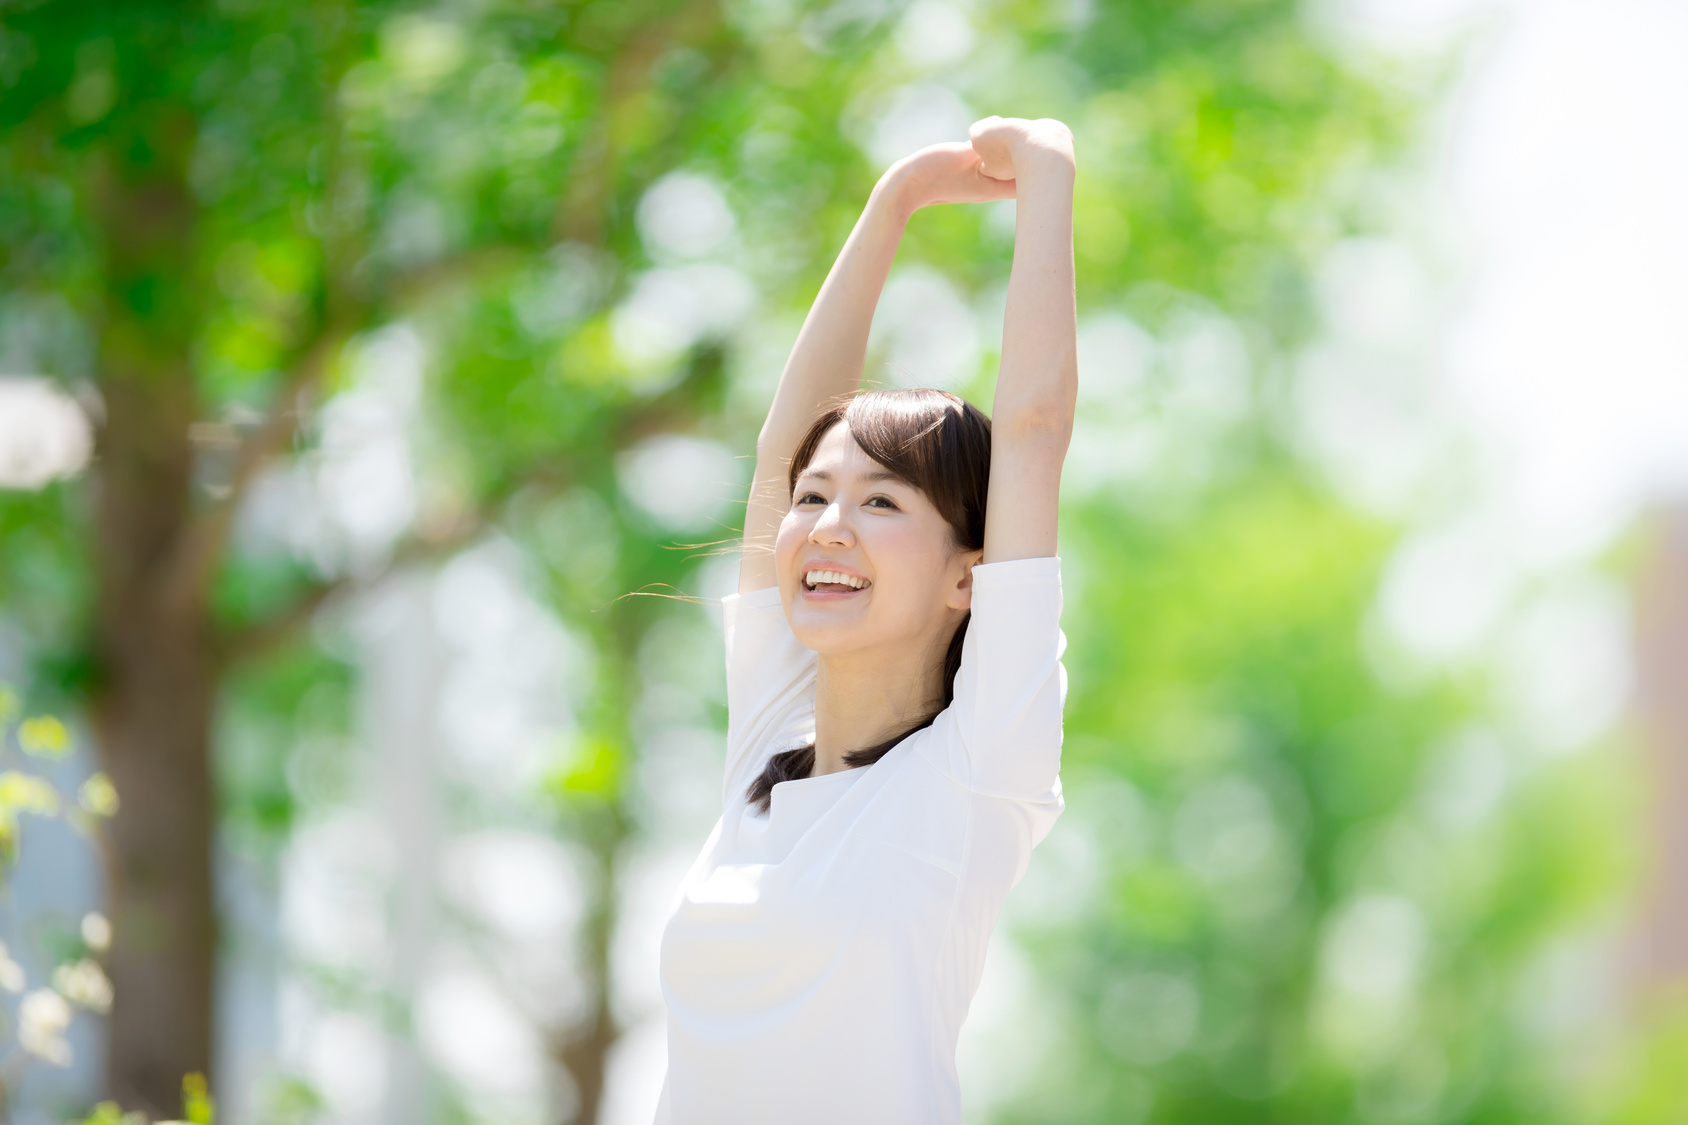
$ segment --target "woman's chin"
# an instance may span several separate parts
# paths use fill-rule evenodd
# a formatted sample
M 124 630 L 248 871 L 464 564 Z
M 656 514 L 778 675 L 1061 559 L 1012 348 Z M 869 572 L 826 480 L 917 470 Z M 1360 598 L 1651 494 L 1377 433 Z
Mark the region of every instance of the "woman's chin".
M 843 613 L 822 611 L 817 613 L 813 607 L 794 605 L 788 615 L 788 621 L 797 640 L 805 647 L 818 653 L 839 654 L 872 646 L 872 640 L 869 635 L 872 631 L 860 617 L 847 611 Z

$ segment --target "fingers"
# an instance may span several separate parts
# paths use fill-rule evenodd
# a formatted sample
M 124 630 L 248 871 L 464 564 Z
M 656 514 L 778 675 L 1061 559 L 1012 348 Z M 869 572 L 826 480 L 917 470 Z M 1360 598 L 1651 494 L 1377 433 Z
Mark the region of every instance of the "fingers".
M 998 147 L 1007 148 L 1018 142 L 1028 140 L 1057 143 L 1070 147 L 1073 141 L 1071 130 L 1064 122 L 1053 118 L 1026 119 L 991 116 L 976 121 L 969 129 L 969 139 L 975 149 L 983 154 Z
M 1012 182 L 1030 167 L 1029 161 L 1040 166 L 1052 159 L 1070 167 L 1074 165 L 1074 139 L 1066 123 L 1052 118 L 1026 119 L 992 116 L 975 121 L 969 130 L 971 146 L 980 157 L 982 174 L 993 179 Z
M 917 208 L 937 203 L 983 202 L 1012 197 L 1015 193 L 1012 168 L 998 162 L 987 169 L 984 160 L 969 142 L 948 142 L 928 146 L 906 157 L 895 166 L 894 173 L 901 183 L 901 194 Z
M 1024 124 L 1014 119 L 1004 119 L 995 115 L 975 121 L 969 130 L 970 144 L 980 157 L 983 174 L 992 179 L 1002 181 L 1012 180 L 1015 176 L 1011 143 L 1017 125 Z
M 1015 179 L 1011 176 L 998 178 L 987 175 L 981 165 L 968 201 L 984 202 L 1016 198 L 1017 186 Z

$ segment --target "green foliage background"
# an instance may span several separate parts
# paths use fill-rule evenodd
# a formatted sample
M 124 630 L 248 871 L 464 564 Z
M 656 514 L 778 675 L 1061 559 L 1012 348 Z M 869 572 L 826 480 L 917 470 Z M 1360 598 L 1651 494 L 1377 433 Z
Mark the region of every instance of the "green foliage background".
M 1069 602 L 1068 816 L 1026 886 L 1028 903 L 1009 919 L 1051 1018 L 1023 1089 L 992 1110 L 1004 1122 L 1526 1122 L 1668 1119 L 1684 1095 L 1663 1045 L 1654 1067 L 1576 1082 L 1518 1012 L 1544 943 L 1608 903 L 1631 866 L 1619 825 L 1627 799 L 1608 755 L 1534 768 L 1488 818 L 1451 828 L 1426 801 L 1427 786 L 1484 718 L 1481 681 L 1382 682 L 1368 608 L 1397 530 L 1345 508 L 1285 437 L 1293 355 L 1318 329 L 1308 277 L 1325 248 L 1380 224 L 1379 179 L 1412 138 L 1421 104 L 1332 50 L 1285 0 L 981 0 L 969 8 L 977 42 L 961 62 L 921 68 L 896 46 L 902 4 L 782 0 L 485 0 L 479 3 L 42 3 L 0 6 L 0 325 L 8 357 L 121 404 L 122 363 L 136 354 L 174 357 L 203 431 L 188 506 L 202 514 L 245 487 L 236 452 L 278 403 L 333 395 L 369 332 L 406 322 L 428 346 L 420 512 L 392 558 L 431 561 L 496 528 L 528 550 L 552 606 L 595 650 L 580 746 L 561 756 L 535 816 L 608 858 L 649 831 L 635 787 L 641 638 L 693 609 L 624 591 L 697 588 L 696 561 L 619 489 L 616 455 L 652 433 L 691 433 L 749 451 L 787 342 L 878 173 L 860 147 L 890 97 L 909 82 L 941 83 L 978 115 L 1061 116 L 1077 135 L 1080 315 L 1128 314 L 1151 338 L 1142 380 L 1085 400 L 1089 440 L 1152 438 L 1145 470 L 1077 478 L 1062 519 Z M 356 668 L 301 632 L 294 618 L 381 568 L 235 543 L 214 576 L 213 619 L 235 653 L 253 652 L 224 682 L 217 753 L 223 831 L 243 854 L 273 857 L 299 810 L 287 763 L 305 735 L 348 728 Z M 660 360 L 632 360 L 615 345 L 614 314 L 653 262 L 635 222 L 643 192 L 676 169 L 715 178 L 738 217 L 738 241 L 718 257 L 751 280 L 759 299 L 751 320 Z M 87 644 L 94 580 L 87 483 L 0 497 L 0 607 L 32 658 L 37 697 L 72 702 L 99 676 Z M 980 208 L 919 213 L 901 252 L 982 301 L 1005 280 L 1013 244 Z M 187 236 L 170 254 L 127 252 L 113 186 L 174 178 L 188 185 Z M 1186 400 L 1206 361 L 1176 353 L 1191 324 L 1216 327 L 1244 356 L 1243 409 L 1203 413 Z M 265 462 L 309 461 L 317 434 L 307 414 Z M 989 347 L 965 389 L 988 408 L 994 358 Z M 1367 971 L 1365 949 L 1393 950 Z

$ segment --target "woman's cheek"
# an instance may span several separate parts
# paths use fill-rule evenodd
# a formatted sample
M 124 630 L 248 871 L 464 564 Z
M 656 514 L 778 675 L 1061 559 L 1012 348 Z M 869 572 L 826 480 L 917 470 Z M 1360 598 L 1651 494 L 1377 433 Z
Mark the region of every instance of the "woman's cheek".
M 876 574 L 891 573 L 904 584 L 921 584 L 937 572 L 937 555 L 933 548 L 932 537 L 922 528 L 902 523 L 896 526 L 881 528 L 871 541 L 863 544 L 874 563 Z
M 780 524 L 776 534 L 775 549 L 776 570 L 782 574 L 794 563 L 797 551 L 803 539 L 801 529 L 796 527 L 793 517 L 788 515 Z

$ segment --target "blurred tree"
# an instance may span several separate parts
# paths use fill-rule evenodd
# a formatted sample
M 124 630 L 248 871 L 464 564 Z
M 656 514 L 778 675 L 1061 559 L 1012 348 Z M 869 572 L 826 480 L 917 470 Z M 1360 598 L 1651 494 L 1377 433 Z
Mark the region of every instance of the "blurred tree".
M 773 336 L 807 304 L 884 159 L 987 113 L 1064 116 L 1076 127 L 1081 155 L 1079 267 L 1083 307 L 1113 306 L 1193 347 L 1197 399 L 1213 334 L 1183 328 L 1227 324 L 1250 370 L 1265 369 L 1311 327 L 1304 270 L 1322 245 L 1369 222 L 1361 192 L 1339 190 L 1390 150 L 1402 109 L 1322 49 L 1290 2 L 913 4 L 611 0 L 420 5 L 345 2 L 83 3 L 48 0 L 0 9 L 0 286 L 9 361 L 91 391 L 98 404 L 97 456 L 88 479 L 0 502 L 0 596 L 38 655 L 40 685 L 85 698 L 123 808 L 112 823 L 108 889 L 114 929 L 108 1091 L 127 1106 L 168 1107 L 184 1074 L 210 1066 L 217 924 L 210 871 L 219 788 L 212 752 L 218 705 L 237 663 L 269 651 L 337 595 L 405 563 L 446 555 L 497 526 L 530 543 L 534 514 L 561 497 L 571 514 L 562 544 L 544 538 L 561 612 L 600 648 L 586 754 L 557 773 L 563 822 L 598 858 L 582 942 L 592 1004 L 554 1043 L 581 1097 L 580 1120 L 595 1120 L 606 1050 L 618 1033 L 607 991 L 618 860 L 639 823 L 627 787 L 639 639 L 670 610 L 655 599 L 608 600 L 615 592 L 686 583 L 690 562 L 668 548 L 672 533 L 622 494 L 617 454 L 646 438 L 688 430 L 748 451 L 778 362 L 735 335 L 757 297 Z M 427 457 L 414 510 L 400 536 L 281 557 L 243 548 L 237 528 L 258 487 L 309 466 L 321 434 L 314 409 L 346 382 L 351 343 L 402 320 L 428 344 Z M 1004 278 L 1011 243 L 984 213 L 950 210 L 918 216 L 907 252 L 943 269 L 960 289 L 988 298 Z M 223 783 L 224 814 L 286 828 L 286 790 L 238 791 Z M 955 377 L 984 397 L 988 346 Z M 1188 483 L 1174 473 L 1157 494 L 1176 502 Z
M 1207 1122 L 1599 1121 L 1558 1072 L 1545 995 L 1574 985 L 1542 976 L 1545 943 L 1610 900 L 1631 865 L 1619 832 L 1626 803 L 1609 756 L 1542 762 L 1487 713 L 1481 684 L 1405 674 L 1382 680 L 1373 669 L 1392 660 L 1366 622 L 1393 530 L 1348 511 L 1267 446 L 1173 510 L 1100 494 L 1072 506 L 1063 536 L 1081 565 L 1068 602 L 1086 607 L 1069 625 L 1071 678 L 1064 777 L 1072 789 L 1068 833 L 1044 861 L 1068 866 L 1030 894 L 1018 933 L 1049 976 L 1056 1027 L 1003 1121 Z

